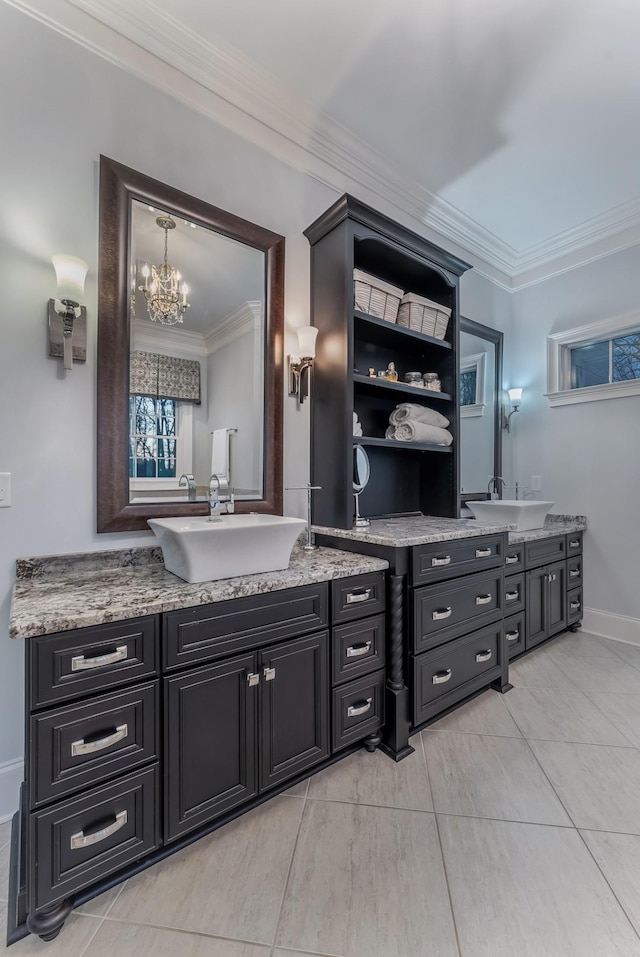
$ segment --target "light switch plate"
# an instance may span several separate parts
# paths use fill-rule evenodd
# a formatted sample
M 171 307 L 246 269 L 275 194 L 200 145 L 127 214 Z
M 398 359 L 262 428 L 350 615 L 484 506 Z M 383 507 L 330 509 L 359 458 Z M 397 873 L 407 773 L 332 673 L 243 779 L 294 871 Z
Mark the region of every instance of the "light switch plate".
M 0 473 L 0 507 L 11 507 L 11 473 Z
M 531 491 L 542 491 L 542 475 L 531 475 Z

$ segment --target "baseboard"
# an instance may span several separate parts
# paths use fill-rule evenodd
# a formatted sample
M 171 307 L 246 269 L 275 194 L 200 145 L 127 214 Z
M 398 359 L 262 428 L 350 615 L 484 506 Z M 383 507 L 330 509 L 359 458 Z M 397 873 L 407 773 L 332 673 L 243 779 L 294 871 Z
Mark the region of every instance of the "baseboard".
M 10 820 L 18 808 L 19 800 L 20 785 L 24 779 L 24 760 L 20 758 L 13 761 L 0 765 L 0 824 Z
M 635 645 L 640 647 L 640 619 L 620 615 L 596 609 L 583 608 L 582 629 L 588 633 Z

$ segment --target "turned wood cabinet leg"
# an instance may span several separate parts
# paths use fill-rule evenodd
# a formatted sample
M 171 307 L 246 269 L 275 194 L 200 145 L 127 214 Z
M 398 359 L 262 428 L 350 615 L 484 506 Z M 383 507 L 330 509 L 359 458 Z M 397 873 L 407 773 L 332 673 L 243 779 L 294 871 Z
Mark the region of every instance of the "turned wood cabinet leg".
M 380 744 L 382 740 L 382 735 L 379 730 L 374 732 L 364 739 L 363 740 L 363 744 L 368 752 L 373 753 L 377 749 Z
M 409 731 L 409 690 L 406 685 L 403 670 L 404 646 L 404 597 L 405 575 L 388 575 L 388 615 L 389 631 L 387 645 L 388 653 L 385 698 L 385 717 L 384 738 L 380 747 L 383 752 L 398 761 L 415 751 L 408 743 Z
M 55 904 L 28 915 L 27 920 L 27 928 L 31 934 L 38 936 L 44 941 L 50 941 L 56 938 L 60 932 L 67 918 L 73 909 L 73 899 L 66 899 Z
M 576 633 L 581 627 L 582 622 L 577 622 L 568 626 L 568 630 L 573 633 Z

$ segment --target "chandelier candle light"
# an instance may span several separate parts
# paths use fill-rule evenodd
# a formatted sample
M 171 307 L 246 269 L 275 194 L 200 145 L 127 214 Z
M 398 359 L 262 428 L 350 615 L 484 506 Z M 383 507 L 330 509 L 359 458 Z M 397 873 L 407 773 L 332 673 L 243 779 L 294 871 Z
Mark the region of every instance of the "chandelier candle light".
M 148 312 L 151 320 L 166 325 L 174 325 L 183 322 L 183 316 L 189 306 L 187 299 L 188 287 L 177 270 L 168 263 L 168 231 L 176 227 L 175 221 L 167 214 L 156 219 L 157 225 L 165 231 L 164 250 L 164 262 L 158 267 L 145 264 L 142 270 L 144 285 L 139 287 L 144 294 L 148 304 Z

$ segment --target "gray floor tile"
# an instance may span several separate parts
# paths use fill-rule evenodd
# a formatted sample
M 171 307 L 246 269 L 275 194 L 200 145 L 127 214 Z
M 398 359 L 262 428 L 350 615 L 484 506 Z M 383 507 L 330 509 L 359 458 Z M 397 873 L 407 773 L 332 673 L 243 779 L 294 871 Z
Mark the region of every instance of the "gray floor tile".
M 126 885 L 126 881 L 114 887 L 76 909 L 75 913 L 102 917 L 106 916 L 122 891 Z
M 11 820 L 0 825 L 0 849 L 4 846 L 10 841 L 11 835 Z
M 506 707 L 517 723 L 525 738 L 630 747 L 630 742 L 589 699 L 583 692 L 566 690 L 514 688 L 504 696 Z
M 102 925 L 86 952 L 85 957 L 153 957 L 270 957 L 270 948 L 240 941 L 222 940 L 190 933 L 106 920 Z
M 581 631 L 574 633 L 566 631 L 556 638 L 544 649 L 559 651 L 579 657 L 616 657 L 615 652 L 611 646 L 613 643 L 603 638 Z
M 435 809 L 439 812 L 509 820 L 570 826 L 571 822 L 532 754 L 526 741 L 522 739 L 427 731 L 423 735 Z
M 110 912 L 109 917 L 264 943 L 272 943 L 304 802 L 282 797 L 277 797 L 130 880 Z
M 611 891 L 575 830 L 505 822 L 438 816 L 440 832 L 462 957 L 633 957 L 640 957 L 640 942 Z
M 340 801 L 429 811 L 433 810 L 429 783 L 420 739 L 416 739 L 418 750 L 403 760 L 397 763 L 379 751 L 370 754 L 365 750 L 358 751 L 338 763 L 315 775 L 311 780 L 308 795 L 309 799 Z
M 554 655 L 555 664 L 565 674 L 572 684 L 584 691 L 640 694 L 640 671 L 632 667 L 620 658 L 582 658 L 558 653 Z
M 71 915 L 67 920 L 59 936 L 50 942 L 43 942 L 37 937 L 30 935 L 7 948 L 5 944 L 6 938 L 6 913 L 4 907 L 0 911 L 0 954 L 5 954 L 9 957 L 83 957 L 87 947 L 100 925 L 100 920 L 89 917 Z
M 608 720 L 618 728 L 620 732 L 624 734 L 634 746 L 640 748 L 640 695 L 629 695 L 609 694 L 594 692 L 586 692 L 588 696 L 601 711 L 607 716 Z
M 272 957 L 310 957 L 311 952 L 305 952 L 294 950 L 277 948 L 272 952 Z M 313 957 L 342 957 L 342 955 L 317 955 L 313 954 Z
M 640 754 L 637 750 L 561 742 L 531 741 L 530 745 L 577 827 L 640 834 L 639 796 L 640 792 Z
M 307 796 L 309 785 L 309 778 L 303 781 L 285 791 L 284 795 L 288 796 L 301 797 L 303 798 Z
M 10 862 L 10 844 L 6 844 L 3 848 L 0 849 L 0 901 L 6 901 L 8 898 L 8 889 Z
M 316 801 L 307 801 L 276 938 L 276 945 L 315 953 L 344 955 L 348 957 L 454 957 L 458 954 L 434 815 L 424 812 Z
M 430 725 L 430 730 L 435 730 L 494 735 L 520 737 L 521 733 L 511 717 L 505 703 L 506 696 L 492 690 L 488 690 L 455 710 L 445 717 Z
M 575 687 L 566 673 L 558 665 L 557 656 L 545 649 L 536 651 L 511 665 L 509 669 L 509 680 L 516 687 L 565 689 Z M 597 659 L 601 661 L 610 659 Z
M 595 859 L 612 888 L 614 893 L 638 932 L 640 933 L 640 836 L 593 831 L 581 831 L 582 835 Z
M 632 666 L 636 669 L 640 670 L 640 646 L 628 644 L 628 643 L 616 641 L 612 641 L 608 643 L 615 655 Z

